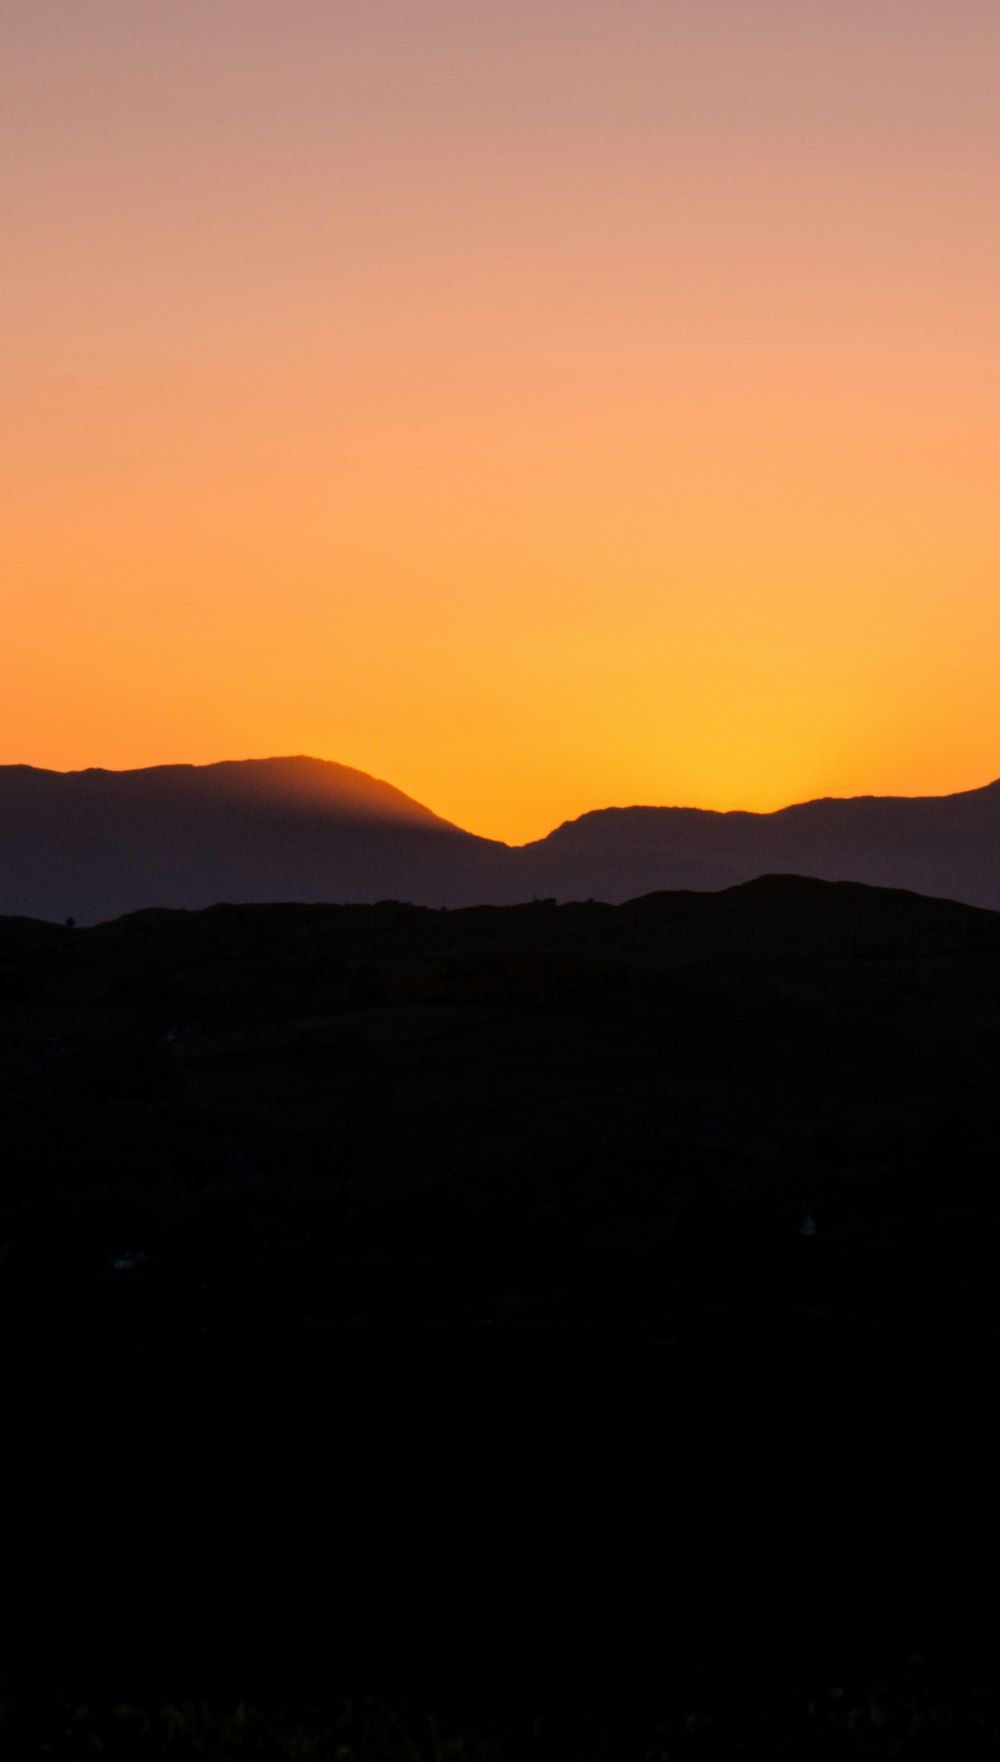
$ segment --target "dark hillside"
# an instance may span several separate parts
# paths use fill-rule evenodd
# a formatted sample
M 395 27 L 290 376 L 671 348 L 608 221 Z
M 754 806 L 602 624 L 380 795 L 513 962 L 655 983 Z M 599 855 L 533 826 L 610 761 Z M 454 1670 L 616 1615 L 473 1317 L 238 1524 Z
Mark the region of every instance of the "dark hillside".
M 371 903 L 390 898 L 436 907 L 521 903 L 536 898 L 622 902 L 653 891 L 688 889 L 716 891 L 768 874 L 784 873 L 890 887 L 1000 910 L 1000 784 L 941 798 L 861 798 L 807 802 L 768 815 L 662 807 L 607 808 L 585 815 L 533 843 L 515 848 L 462 831 L 394 788 L 349 767 L 298 757 L 115 772 L 96 770 L 62 774 L 24 766 L 0 767 L 0 913 L 90 924 L 148 907 L 197 910 L 225 901 Z
M 463 832 L 391 786 L 351 768 L 303 757 L 113 772 L 99 769 L 64 774 L 27 767 L 0 767 L 0 912 L 88 923 L 147 906 L 201 908 L 221 900 L 346 899 L 372 901 L 390 894 L 441 906 L 489 894 L 485 881 L 495 852 L 506 849 Z
M 0 1276 L 8 1413 L 23 1479 L 13 1497 L 35 1539 L 18 1623 L 44 1622 L 71 1651 L 97 1635 L 89 1588 L 112 1568 L 128 1585 L 114 1645 L 157 1657 L 265 1658 L 298 1670 L 332 1654 L 356 1671 L 553 1675 L 556 1655 L 642 1676 L 667 1649 L 696 1671 L 715 1648 L 861 1646 L 887 1628 L 918 1648 L 957 1628 L 952 1596 L 962 1548 L 990 1555 L 1000 1358 L 1000 916 L 912 895 L 771 876 L 721 894 L 658 894 L 625 904 L 480 908 L 248 906 L 136 914 L 86 930 L 0 919 Z
M 587 814 L 511 854 L 509 867 L 530 879 L 533 889 L 560 897 L 593 897 L 618 901 L 655 888 L 721 889 L 772 871 L 910 890 L 1000 910 L 1000 783 L 986 787 L 942 797 L 821 799 L 762 814 L 665 807 L 608 808 Z

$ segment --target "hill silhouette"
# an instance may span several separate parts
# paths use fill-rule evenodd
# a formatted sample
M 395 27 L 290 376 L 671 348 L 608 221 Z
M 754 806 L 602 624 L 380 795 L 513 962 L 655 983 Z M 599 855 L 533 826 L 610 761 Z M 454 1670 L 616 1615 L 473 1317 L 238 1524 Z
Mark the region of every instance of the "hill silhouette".
M 428 904 L 465 903 L 480 892 L 478 878 L 489 843 L 459 830 L 395 788 L 348 767 L 304 757 L 154 767 L 122 773 L 98 769 L 66 774 L 19 766 L 0 769 L 0 812 L 4 842 L 0 858 L 0 912 L 90 923 L 148 906 L 198 908 L 221 901 L 330 900 L 372 901 L 390 895 Z
M 651 807 L 613 808 L 589 813 L 515 853 L 537 890 L 559 897 L 597 897 L 617 902 L 655 888 L 721 889 L 766 873 L 789 873 L 910 890 L 1000 910 L 1000 782 L 979 789 L 942 797 L 911 798 L 887 797 L 828 798 L 791 806 L 768 814 Z
M 999 915 L 913 894 L 772 875 L 722 893 L 652 894 L 623 905 L 545 903 L 440 912 L 409 906 L 222 905 L 200 912 L 145 911 L 87 929 L 0 918 L 0 1305 L 5 1341 L 5 1414 L 21 1477 L 9 1498 L 32 1541 L 21 1594 L 7 1596 L 22 1635 L 30 1596 L 65 1623 L 61 1656 L 152 1654 L 160 1671 L 199 1643 L 215 1669 L 344 1671 L 456 1676 L 554 1685 L 557 1643 L 575 1676 L 702 1668 L 717 1681 L 720 1652 L 754 1669 L 820 1647 L 840 1655 L 888 1629 L 910 1651 L 971 1630 L 976 1600 L 960 1601 L 971 1558 L 991 1572 L 1000 1309 Z M 115 1633 L 95 1623 L 93 1589 L 113 1567 L 123 1585 Z
M 665 807 L 606 808 L 585 815 L 533 843 L 514 848 L 467 833 L 388 785 L 347 767 L 300 756 L 118 772 L 95 770 L 64 774 L 25 767 L 0 767 L 0 912 L 60 921 L 96 922 L 149 906 L 197 909 L 219 902 L 371 902 L 390 897 L 428 906 L 506 904 L 535 898 L 625 900 L 657 889 L 719 890 L 767 873 L 790 873 L 904 889 L 1000 910 L 1000 783 L 945 797 L 823 799 L 764 814 Z

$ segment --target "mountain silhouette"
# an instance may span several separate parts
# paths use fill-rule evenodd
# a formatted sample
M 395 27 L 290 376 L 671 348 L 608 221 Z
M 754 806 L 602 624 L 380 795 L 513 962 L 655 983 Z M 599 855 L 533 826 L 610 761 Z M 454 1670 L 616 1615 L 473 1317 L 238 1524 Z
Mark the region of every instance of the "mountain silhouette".
M 96 922 L 149 906 L 197 909 L 219 902 L 370 902 L 390 898 L 428 906 L 519 903 L 534 898 L 624 900 L 658 890 L 718 891 L 765 874 L 785 873 L 904 889 L 1000 910 L 1000 783 L 946 797 L 822 799 L 763 814 L 668 807 L 608 808 L 591 812 L 520 848 L 469 834 L 386 783 L 351 768 L 302 756 L 116 771 L 53 772 L 26 766 L 0 767 L 0 915 Z
M 349 767 L 305 757 L 225 762 L 205 766 L 175 765 L 120 772 L 98 769 L 65 774 L 23 766 L 0 768 L 0 914 L 94 922 L 148 906 L 199 908 L 221 901 L 373 901 L 390 896 L 430 905 L 461 904 L 481 893 L 482 856 L 495 847 L 460 830 L 388 784 Z
M 985 787 L 948 796 L 917 798 L 890 797 L 824 798 L 765 814 L 654 807 L 612 808 L 586 814 L 514 854 L 531 876 L 533 890 L 559 897 L 594 897 L 616 902 L 658 889 L 718 890 L 771 873 L 792 873 L 830 881 L 844 880 L 909 890 L 1000 910 L 1000 781 Z

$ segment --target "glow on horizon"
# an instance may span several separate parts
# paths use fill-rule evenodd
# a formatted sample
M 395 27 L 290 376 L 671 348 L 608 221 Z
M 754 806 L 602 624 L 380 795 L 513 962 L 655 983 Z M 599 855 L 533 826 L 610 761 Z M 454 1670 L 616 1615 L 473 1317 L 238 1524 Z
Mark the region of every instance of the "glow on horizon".
M 656 0 L 392 0 L 85 0 L 12 0 L 0 25 L 8 92 L 0 134 L 7 171 L 1 347 L 6 421 L 0 452 L 3 540 L 0 760 L 73 769 L 309 752 L 379 775 L 466 828 L 520 843 L 591 807 L 637 802 L 768 809 L 820 794 L 939 793 L 981 785 L 1000 773 L 1000 524 L 995 493 L 1000 421 L 1000 239 L 993 216 L 1000 149 L 1000 11 L 993 0 Z

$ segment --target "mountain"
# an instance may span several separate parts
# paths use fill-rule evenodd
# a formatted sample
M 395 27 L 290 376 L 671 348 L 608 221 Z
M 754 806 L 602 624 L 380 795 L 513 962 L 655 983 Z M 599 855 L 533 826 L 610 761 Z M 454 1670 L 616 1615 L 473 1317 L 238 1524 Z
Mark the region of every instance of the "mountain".
M 24 766 L 0 768 L 0 914 L 95 922 L 149 906 L 200 908 L 219 902 L 373 902 L 387 897 L 430 906 L 516 903 L 534 898 L 624 900 L 657 890 L 717 891 L 771 872 L 900 888 L 1000 910 L 1000 783 L 946 797 L 823 799 L 764 814 L 667 807 L 607 808 L 565 824 L 541 840 L 516 848 L 469 834 L 392 787 L 348 767 L 302 756 L 126 771 L 51 772 Z
M 655 807 L 612 808 L 590 813 L 514 853 L 531 882 L 531 892 L 558 897 L 592 897 L 617 902 L 657 889 L 719 890 L 767 873 L 793 873 L 830 881 L 849 880 L 877 886 L 900 888 L 1000 910 L 1000 781 L 982 788 L 945 797 L 820 799 L 766 814 Z
M 432 905 L 457 904 L 480 895 L 484 861 L 498 846 L 462 831 L 391 786 L 349 767 L 305 757 L 226 762 L 205 766 L 175 765 L 120 772 L 96 769 L 64 774 L 25 766 L 0 768 L 0 914 L 94 922 L 150 906 L 198 908 L 221 901 L 336 900 L 367 902 L 390 896 Z

